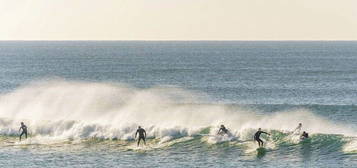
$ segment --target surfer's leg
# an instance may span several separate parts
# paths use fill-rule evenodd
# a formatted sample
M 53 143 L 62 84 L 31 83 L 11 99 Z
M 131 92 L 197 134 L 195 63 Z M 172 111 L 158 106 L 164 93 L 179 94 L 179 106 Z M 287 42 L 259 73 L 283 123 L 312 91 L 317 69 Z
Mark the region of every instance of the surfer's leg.
M 259 145 L 259 147 L 263 146 L 263 141 L 262 140 L 258 138 L 257 140 Z
M 137 146 L 139 146 L 141 138 L 139 137 L 137 144 Z
M 258 146 L 260 147 L 260 142 L 258 138 L 255 138 L 255 141 L 258 142 Z
M 24 133 L 24 131 L 22 131 L 19 137 L 19 138 L 21 142 L 21 138 Z
M 145 145 L 146 145 L 145 138 L 143 137 L 139 137 L 139 140 L 143 140 Z

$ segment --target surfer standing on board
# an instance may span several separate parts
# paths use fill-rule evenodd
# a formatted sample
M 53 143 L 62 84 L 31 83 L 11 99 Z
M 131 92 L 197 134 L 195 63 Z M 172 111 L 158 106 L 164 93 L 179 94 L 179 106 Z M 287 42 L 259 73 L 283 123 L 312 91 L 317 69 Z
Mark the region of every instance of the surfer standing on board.
M 139 146 L 141 138 L 143 140 L 145 145 L 146 145 L 145 139 L 146 137 L 146 132 L 143 128 L 142 129 L 139 125 L 138 128 L 135 134 L 135 139 L 137 136 L 137 134 L 139 134 L 138 143 L 137 141 L 137 146 Z
M 221 125 L 219 130 L 217 134 L 220 135 L 228 134 L 228 129 L 226 129 L 224 125 Z
M 262 129 L 260 127 L 257 132 L 256 132 L 254 136 L 254 140 L 258 142 L 259 147 L 263 147 L 263 142 L 260 138 L 260 135 L 263 133 L 269 135 L 271 134 L 268 133 L 260 130 Z
M 22 131 L 19 138 L 20 138 L 20 142 L 21 140 L 21 138 L 24 133 L 25 135 L 26 140 L 27 138 L 27 127 L 22 121 L 21 123 L 21 127 L 20 125 L 19 132 L 20 132 L 22 128 Z

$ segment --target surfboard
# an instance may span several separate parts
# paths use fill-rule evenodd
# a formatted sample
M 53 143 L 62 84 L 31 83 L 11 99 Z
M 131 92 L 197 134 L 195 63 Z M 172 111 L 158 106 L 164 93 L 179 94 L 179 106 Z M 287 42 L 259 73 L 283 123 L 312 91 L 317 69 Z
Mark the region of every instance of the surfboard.
M 5 143 L 15 144 L 17 142 L 13 141 L 5 141 Z
M 128 151 L 129 151 L 144 152 L 150 150 L 152 150 L 151 146 L 146 145 L 142 145 L 138 146 L 135 144 L 133 145 L 131 145 L 126 147 Z

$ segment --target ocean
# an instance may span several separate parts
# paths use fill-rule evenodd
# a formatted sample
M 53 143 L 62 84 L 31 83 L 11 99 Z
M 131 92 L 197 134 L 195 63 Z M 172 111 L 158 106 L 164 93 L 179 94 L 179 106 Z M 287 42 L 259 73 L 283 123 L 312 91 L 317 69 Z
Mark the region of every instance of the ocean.
M 0 167 L 117 167 L 121 168 L 142 167 L 281 167 L 356 167 L 357 163 L 357 41 L 352 41 L 0 41 Z M 147 145 L 136 146 L 135 133 L 138 126 L 142 126 L 147 132 Z M 252 139 L 258 127 L 272 135 L 261 135 L 264 142 L 264 150 L 257 150 L 258 146 Z M 29 138 L 18 141 L 20 122 L 24 122 L 28 128 Z M 220 125 L 225 125 L 229 131 L 229 135 L 216 135 Z M 309 138 L 302 141 L 298 138 L 303 130 L 309 133 Z M 302 122 L 301 132 L 292 132 Z

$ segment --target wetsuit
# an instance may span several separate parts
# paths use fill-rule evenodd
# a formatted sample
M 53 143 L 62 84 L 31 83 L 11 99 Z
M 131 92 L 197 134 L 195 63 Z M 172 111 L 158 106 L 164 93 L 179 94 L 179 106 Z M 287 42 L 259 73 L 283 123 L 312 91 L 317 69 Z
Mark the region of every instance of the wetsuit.
M 146 136 L 146 131 L 142 128 L 138 128 L 140 129 L 137 129 L 135 136 L 136 137 L 138 133 L 139 135 L 139 136 L 137 144 L 139 146 L 141 139 L 145 142 L 143 143 L 146 144 L 145 140 Z
M 20 131 L 22 128 L 22 131 L 20 135 L 20 140 L 21 142 L 21 138 L 24 133 L 27 140 L 27 126 L 23 124 L 22 124 L 20 128 Z
M 228 131 L 224 126 L 220 128 L 218 132 L 218 134 L 221 134 L 223 132 L 223 133 L 227 134 L 228 132 Z M 221 132 L 221 131 L 222 131 L 222 132 Z
M 308 133 L 304 132 L 301 137 L 302 140 L 308 138 L 308 136 L 309 138 Z
M 263 142 L 260 138 L 260 136 L 262 133 L 269 134 L 267 132 L 259 131 L 257 131 L 254 136 L 254 140 L 258 142 L 259 147 L 262 146 L 263 146 Z

